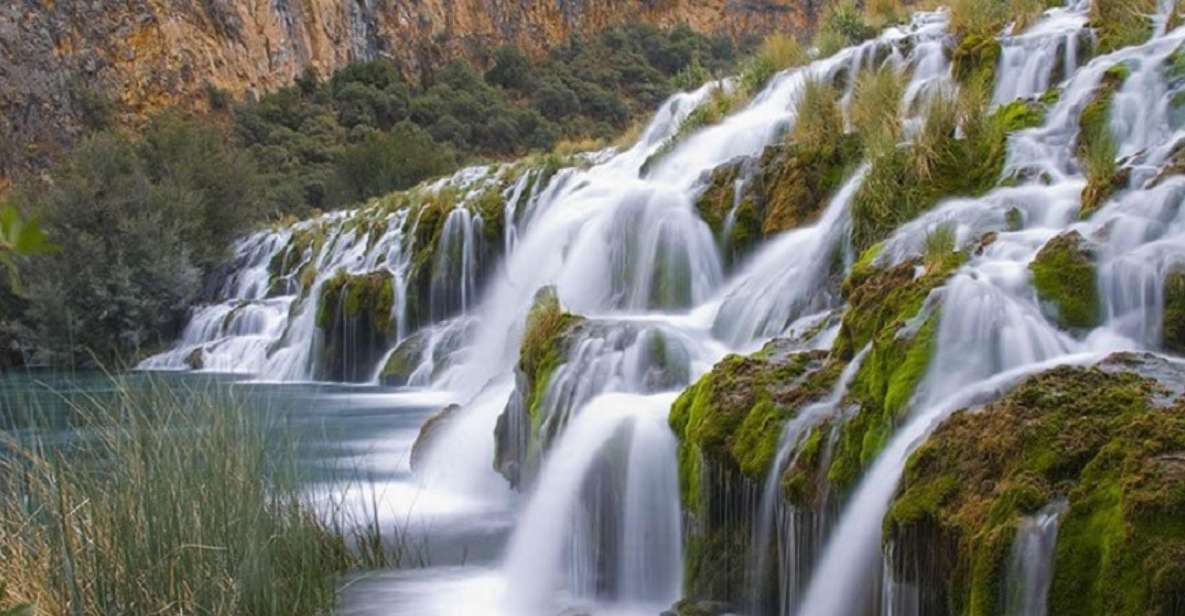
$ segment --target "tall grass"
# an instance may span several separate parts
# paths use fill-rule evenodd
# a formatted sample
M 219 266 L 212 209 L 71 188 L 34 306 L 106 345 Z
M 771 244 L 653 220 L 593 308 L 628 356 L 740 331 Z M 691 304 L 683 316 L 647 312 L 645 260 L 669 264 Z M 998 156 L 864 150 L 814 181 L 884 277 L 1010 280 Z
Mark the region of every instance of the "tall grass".
M 1022 31 L 1036 20 L 1044 11 L 1062 3 L 1049 0 L 954 0 L 950 7 L 951 29 L 961 35 L 974 34 L 982 36 L 993 36 L 1010 23 L 1014 24 L 1014 32 Z
M 818 77 L 811 76 L 806 79 L 796 101 L 796 119 L 791 139 L 811 149 L 817 149 L 822 144 L 831 142 L 844 133 L 844 120 L 840 100 L 840 94 L 834 86 Z
M 877 69 L 865 71 L 858 75 L 850 110 L 852 126 L 861 138 L 871 156 L 879 156 L 891 151 L 895 148 L 901 137 L 902 126 L 901 117 L 901 103 L 905 88 L 904 75 L 886 64 Z
M 259 417 L 259 409 L 249 409 L 223 389 L 196 389 L 153 383 L 130 386 L 116 378 L 113 397 L 71 403 L 76 426 L 65 446 L 1 435 L 0 450 L 0 579 L 6 583 L 8 599 L 0 598 L 0 609 L 28 602 L 45 614 L 210 614 L 297 615 L 326 613 L 333 606 L 338 572 L 362 563 L 356 549 L 365 535 L 338 508 L 313 508 L 300 486 L 295 435 L 282 424 Z
M 739 79 L 739 88 L 742 98 L 748 99 L 762 89 L 772 76 L 783 70 L 806 64 L 809 60 L 809 55 L 794 37 L 784 34 L 773 34 L 764 38 L 754 54 L 742 63 Z

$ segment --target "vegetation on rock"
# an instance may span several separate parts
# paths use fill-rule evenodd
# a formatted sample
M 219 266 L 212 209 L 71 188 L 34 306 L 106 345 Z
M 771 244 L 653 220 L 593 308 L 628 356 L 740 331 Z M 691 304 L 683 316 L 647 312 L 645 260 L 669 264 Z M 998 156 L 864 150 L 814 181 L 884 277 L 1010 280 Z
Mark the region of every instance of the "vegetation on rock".
M 1083 108 L 1079 116 L 1080 131 L 1077 146 L 1076 154 L 1087 175 L 1087 184 L 1082 191 L 1080 217 L 1088 219 L 1115 190 L 1126 184 L 1129 171 L 1119 169 L 1116 159 L 1118 148 L 1110 127 L 1111 103 L 1114 96 L 1129 74 L 1129 68 L 1124 64 L 1116 64 L 1107 70 L 1090 100 Z
M 913 454 L 885 523 L 888 540 L 893 542 L 894 569 L 904 582 L 921 584 L 934 604 L 925 606 L 949 614 L 1001 614 L 1008 558 L 1020 519 L 1059 499 L 1066 499 L 1069 508 L 1062 517 L 1052 566 L 1053 580 L 1047 605 L 1050 613 L 1097 614 L 1171 614 L 1185 599 L 1181 566 L 1185 552 L 1185 528 L 1181 515 L 1185 502 L 1185 408 L 1179 398 L 1170 404 L 1161 383 L 1138 375 L 1145 365 L 1170 372 L 1180 386 L 1180 370 L 1148 356 L 1120 355 L 1095 368 L 1060 367 L 1027 380 L 1009 394 L 979 411 L 958 412 Z
M 1041 301 L 1053 309 L 1056 319 L 1062 326 L 1072 328 L 1088 328 L 1098 324 L 1101 314 L 1094 252 L 1084 237 L 1076 231 L 1070 231 L 1052 239 L 1039 251 L 1030 266 L 1033 276 L 1033 284 Z
M 1164 281 L 1164 296 L 1161 339 L 1164 348 L 1175 353 L 1185 355 L 1185 265 L 1178 264 L 1170 269 Z
M 340 271 L 322 285 L 317 306 L 316 323 L 324 335 L 323 348 L 319 355 L 319 378 L 337 381 L 362 381 L 372 378 L 371 371 L 385 352 L 396 331 L 396 319 L 393 313 L 395 294 L 392 275 L 385 270 L 362 274 L 350 274 Z

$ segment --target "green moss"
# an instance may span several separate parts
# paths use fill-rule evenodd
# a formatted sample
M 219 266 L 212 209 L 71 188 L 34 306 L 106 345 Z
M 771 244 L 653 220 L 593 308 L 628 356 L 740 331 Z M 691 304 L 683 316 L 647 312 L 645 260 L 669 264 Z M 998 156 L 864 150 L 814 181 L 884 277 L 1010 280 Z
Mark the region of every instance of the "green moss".
M 537 293 L 534 304 L 528 314 L 521 347 L 518 367 L 525 376 L 528 395 L 525 402 L 530 424 L 529 457 L 534 457 L 542 446 L 540 430 L 544 419 L 541 409 L 553 373 L 565 360 L 570 336 L 574 329 L 584 322 L 583 318 L 563 310 L 554 288 L 546 287 Z
M 1164 298 L 1162 318 L 1162 344 L 1165 349 L 1178 354 L 1185 354 L 1185 266 L 1179 265 L 1170 270 L 1164 282 Z
M 1152 582 L 1174 572 L 1174 556 L 1185 537 L 1185 467 L 1170 453 L 1185 450 L 1185 407 L 1156 408 L 1153 401 L 1165 392 L 1154 382 L 1129 372 L 1113 372 L 1133 358 L 1115 358 L 1110 369 L 1060 367 L 1024 382 L 1011 393 L 981 411 L 957 413 L 910 457 L 901 485 L 885 520 L 886 537 L 895 543 L 894 558 L 946 564 L 943 568 L 928 571 L 930 579 L 912 580 L 948 597 L 947 613 L 983 615 L 1002 613 L 1007 558 L 1019 521 L 1060 496 L 1068 499 L 1069 511 L 1063 516 L 1056 549 L 1049 612 L 1060 614 L 1163 614 L 1185 596 L 1172 582 Z M 923 544 L 921 538 L 943 540 Z
M 939 315 L 936 310 L 925 311 L 926 300 L 932 291 L 942 285 L 967 259 L 966 253 L 954 252 L 951 259 L 939 260 L 916 277 L 914 272 L 923 265 L 919 259 L 887 269 L 876 269 L 862 273 L 860 278 L 851 277 L 845 286 L 849 303 L 832 353 L 849 358 L 867 345 L 870 349 L 849 388 L 848 402 L 857 406 L 857 412 L 841 426 L 835 452 L 826 474 L 833 487 L 842 490 L 852 487 L 863 470 L 883 449 L 927 370 L 935 347 Z
M 713 171 L 707 188 L 697 201 L 696 206 L 702 218 L 723 242 L 730 262 L 735 262 L 752 251 L 761 240 L 813 222 L 861 159 L 860 140 L 852 135 L 829 133 L 828 138 L 809 145 L 792 142 L 771 146 L 764 150 L 751 177 L 747 178 L 743 191 L 737 194 L 736 185 L 746 162 L 742 160 L 728 162 Z M 728 237 L 723 236 L 731 215 L 732 223 Z
M 388 337 L 394 333 L 395 323 L 392 315 L 394 298 L 393 281 L 392 276 L 387 272 L 373 272 L 365 274 L 355 275 L 340 271 L 322 285 L 317 315 L 317 326 L 326 329 L 332 327 L 335 320 L 342 318 L 355 319 L 365 315 L 375 330 Z
M 1112 193 L 1127 181 L 1126 173 L 1118 169 L 1115 160 L 1117 148 L 1109 123 L 1113 98 L 1131 72 L 1126 64 L 1120 63 L 1110 67 L 1105 73 L 1088 103 L 1083 107 L 1079 117 L 1080 130 L 1076 152 L 1081 166 L 1086 170 L 1087 182 L 1081 197 L 1080 217 L 1086 218 L 1093 214 Z
M 951 61 L 953 77 L 961 84 L 976 82 L 990 87 L 995 81 L 996 68 L 1002 51 L 999 41 L 993 36 L 974 33 L 969 33 L 963 36 L 955 50 Z
M 679 440 L 680 481 L 685 508 L 690 511 L 698 511 L 702 505 L 699 482 L 705 457 L 718 467 L 733 470 L 752 480 L 760 480 L 769 469 L 776 455 L 783 424 L 805 404 L 826 395 L 843 365 L 825 362 L 826 354 L 822 352 L 785 353 L 780 348 L 781 342 L 775 341 L 762 351 L 749 356 L 731 355 L 722 360 L 707 374 L 681 394 L 672 407 L 669 422 Z
M 1041 250 L 1030 265 L 1034 281 L 1034 286 L 1040 299 L 1054 309 L 1058 321 L 1062 326 L 1072 328 L 1091 328 L 1099 323 L 1101 312 L 1098 296 L 1097 274 L 1094 254 L 1088 247 L 1085 239 L 1076 230 L 1058 236 L 1048 242 Z

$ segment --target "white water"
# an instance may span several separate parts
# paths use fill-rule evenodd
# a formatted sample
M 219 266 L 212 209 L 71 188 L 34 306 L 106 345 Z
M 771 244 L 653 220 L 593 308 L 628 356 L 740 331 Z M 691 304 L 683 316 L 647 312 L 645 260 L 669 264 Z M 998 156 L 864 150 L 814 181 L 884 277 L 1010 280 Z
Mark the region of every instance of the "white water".
M 1023 518 L 1018 525 L 1016 538 L 1009 560 L 1005 607 L 1005 616 L 1045 616 L 1048 590 L 1052 579 L 1053 557 L 1058 531 L 1059 520 L 1069 506 L 1061 499 L 1045 507 L 1033 516 Z

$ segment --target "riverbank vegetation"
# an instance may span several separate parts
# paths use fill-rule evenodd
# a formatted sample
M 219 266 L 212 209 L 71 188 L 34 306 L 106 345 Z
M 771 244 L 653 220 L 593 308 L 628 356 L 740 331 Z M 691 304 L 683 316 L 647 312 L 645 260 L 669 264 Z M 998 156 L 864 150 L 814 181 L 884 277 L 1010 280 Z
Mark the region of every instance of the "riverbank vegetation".
M 85 398 L 71 397 L 66 413 L 72 436 L 67 442 L 0 432 L 0 578 L 6 591 L 0 594 L 0 613 L 26 604 L 45 614 L 188 613 L 218 615 L 309 615 L 326 613 L 333 605 L 341 572 L 364 567 L 398 565 L 404 554 L 389 538 L 391 529 L 379 528 L 377 520 L 357 518 L 333 497 L 319 499 L 315 508 L 303 482 L 298 460 L 301 443 L 280 419 L 264 417 L 222 388 L 113 377 L 111 394 Z M 25 416 L 45 418 L 47 409 L 23 408 Z

